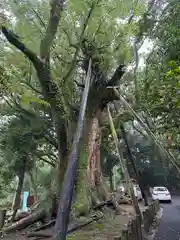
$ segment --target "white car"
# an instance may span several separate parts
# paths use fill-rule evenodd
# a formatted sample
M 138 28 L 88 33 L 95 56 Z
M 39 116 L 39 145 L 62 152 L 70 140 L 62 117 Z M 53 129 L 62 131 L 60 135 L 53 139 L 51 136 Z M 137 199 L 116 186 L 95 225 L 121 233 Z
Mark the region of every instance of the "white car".
M 171 195 L 167 188 L 165 187 L 154 187 L 152 191 L 152 199 L 155 200 L 163 201 L 167 201 L 171 203 Z

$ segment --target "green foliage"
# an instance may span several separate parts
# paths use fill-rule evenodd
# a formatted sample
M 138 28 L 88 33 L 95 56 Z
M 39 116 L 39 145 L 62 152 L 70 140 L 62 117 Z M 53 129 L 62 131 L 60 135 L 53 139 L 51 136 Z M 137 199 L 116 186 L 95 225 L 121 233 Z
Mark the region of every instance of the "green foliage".
M 55 40 L 51 49 L 51 73 L 53 81 L 57 84 L 60 95 L 59 104 L 63 104 L 67 108 L 68 116 L 74 116 L 73 106 L 79 104 L 82 92 L 75 82 L 84 83 L 84 65 L 85 61 L 82 44 L 84 38 L 95 46 L 93 58 L 97 56 L 99 67 L 109 80 L 120 63 L 127 65 L 131 64 L 133 59 L 132 48 L 132 39 L 136 38 L 139 44 L 151 32 L 149 38 L 153 38 L 156 46 L 147 64 L 147 72 L 138 73 L 140 84 L 142 108 L 149 110 L 155 120 L 159 116 L 159 130 L 164 133 L 164 128 L 177 133 L 176 121 L 179 117 L 179 109 L 180 105 L 179 98 L 180 79 L 179 38 L 179 6 L 172 5 L 167 12 L 163 14 L 157 24 L 155 16 L 156 12 L 154 8 L 149 15 L 144 14 L 148 7 L 140 0 L 136 5 L 134 0 L 99 0 L 77 0 L 68 2 L 67 6 L 62 15 Z M 36 177 L 36 183 L 40 189 L 48 188 L 52 179 L 53 174 L 50 165 L 47 170 L 47 163 L 42 167 L 43 159 L 56 165 L 56 146 L 57 141 L 51 114 L 50 106 L 46 101 L 34 69 L 27 58 L 13 47 L 3 42 L 0 49 L 3 57 L 0 61 L 0 93 L 5 102 L 1 107 L 1 115 L 10 117 L 8 122 L 1 126 L 0 138 L 2 157 L 0 161 L 2 168 L 2 178 L 12 180 L 21 166 L 22 156 L 30 156 L 27 168 L 27 173 L 34 173 Z M 50 6 L 48 1 L 12 1 L 8 0 L 6 6 L 10 13 L 10 20 L 7 24 L 29 48 L 39 55 L 40 42 L 45 32 L 48 23 Z M 106 133 L 102 141 L 102 168 L 104 173 L 112 173 L 112 167 L 118 163 L 111 135 L 115 135 L 115 129 L 110 133 Z M 155 155 L 151 148 L 153 144 L 148 142 L 143 146 L 144 140 L 139 139 L 140 153 L 136 155 L 139 169 L 147 169 L 147 172 L 153 171 L 159 165 L 150 159 Z M 133 75 L 131 70 L 125 75 L 120 87 L 131 100 Z M 72 129 L 67 131 L 72 135 L 76 121 L 72 118 L 70 120 Z M 133 11 L 134 16 L 129 24 L 128 21 Z M 81 165 L 86 169 L 86 160 Z M 151 160 L 152 166 L 147 162 Z M 7 167 L 8 171 L 3 167 Z
M 179 46 L 180 46 L 179 36 L 180 16 L 179 18 L 180 9 L 177 1 L 172 1 L 167 6 L 163 12 L 159 21 L 154 30 L 151 34 L 151 38 L 154 42 L 155 47 L 148 57 L 146 71 L 143 77 L 144 79 L 141 86 L 143 95 L 142 99 L 141 99 L 145 107 L 145 108 L 149 110 L 153 118 L 158 118 L 157 126 L 160 132 L 165 133 L 170 132 L 173 136 L 173 140 L 176 142 L 178 125 L 180 101 L 179 102 L 180 74 L 180 70 L 179 66 L 180 62 L 179 54 L 180 50 Z

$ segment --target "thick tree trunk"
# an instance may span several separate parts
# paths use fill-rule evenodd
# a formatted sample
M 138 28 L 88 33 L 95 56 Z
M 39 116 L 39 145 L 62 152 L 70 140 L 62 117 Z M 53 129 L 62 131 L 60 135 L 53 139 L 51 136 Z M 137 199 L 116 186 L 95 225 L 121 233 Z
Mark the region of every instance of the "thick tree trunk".
M 102 174 L 100 162 L 100 153 L 101 135 L 101 131 L 99 125 L 99 121 L 97 117 L 93 117 L 91 121 L 91 125 L 90 130 L 88 136 L 88 158 L 87 175 L 89 184 L 92 190 L 93 195 L 96 196 L 97 202 L 98 200 L 102 201 L 106 201 L 108 198 L 108 194 L 105 188 L 105 185 L 102 176 Z
M 110 189 L 113 193 L 114 188 L 113 183 L 113 174 L 111 169 L 109 172 L 109 181 L 110 185 Z
M 93 206 L 97 205 L 101 202 L 112 200 L 115 211 L 116 209 L 118 214 L 120 210 L 117 201 L 114 199 L 110 199 L 111 195 L 108 192 L 105 186 L 102 175 L 100 161 L 100 151 L 101 135 L 100 131 L 98 118 L 94 117 L 87 122 L 82 145 L 81 144 L 80 155 L 79 166 L 77 179 L 76 186 L 76 200 L 73 207 L 75 211 L 76 215 L 84 215 L 88 214 L 90 210 Z
M 75 191 L 76 189 L 75 196 L 75 202 L 73 205 L 73 210 L 76 216 L 76 217 L 81 216 L 87 215 L 89 212 L 91 208 L 92 204 L 91 193 L 91 189 L 90 191 L 87 175 L 87 171 L 88 153 L 88 149 L 87 144 L 86 144 L 82 142 L 80 149 L 79 163 L 78 172 L 77 170 L 76 186 Z
M 12 216 L 11 221 L 14 221 L 18 208 L 19 210 L 21 199 L 21 195 L 24 181 L 25 171 L 26 167 L 27 157 L 26 157 L 22 159 L 22 165 L 19 171 L 18 179 L 18 183 L 14 199 L 12 208 L 13 212 Z

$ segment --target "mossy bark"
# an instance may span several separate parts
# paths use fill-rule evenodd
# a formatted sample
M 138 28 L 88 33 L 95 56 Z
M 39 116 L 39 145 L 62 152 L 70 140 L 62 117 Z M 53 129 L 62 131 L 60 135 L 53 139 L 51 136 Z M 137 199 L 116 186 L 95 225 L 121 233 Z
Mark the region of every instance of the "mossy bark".
M 75 195 L 75 202 L 73 205 L 73 209 L 75 213 L 76 217 L 77 216 L 87 215 L 89 212 L 92 205 L 91 192 L 89 186 L 87 175 L 87 171 L 88 153 L 88 148 L 86 142 L 82 143 L 80 148 L 79 163 L 79 167 L 77 173 L 76 185 L 75 190 L 76 190 Z
M 92 205 L 95 205 L 101 201 L 107 200 L 107 192 L 105 188 L 101 170 L 100 161 L 100 134 L 99 123 L 97 118 L 92 118 L 86 122 L 86 127 L 84 132 L 84 136 L 81 143 L 79 158 L 79 166 L 77 174 L 76 189 L 75 203 L 74 203 L 73 207 L 75 211 L 76 215 L 87 215 L 91 209 Z

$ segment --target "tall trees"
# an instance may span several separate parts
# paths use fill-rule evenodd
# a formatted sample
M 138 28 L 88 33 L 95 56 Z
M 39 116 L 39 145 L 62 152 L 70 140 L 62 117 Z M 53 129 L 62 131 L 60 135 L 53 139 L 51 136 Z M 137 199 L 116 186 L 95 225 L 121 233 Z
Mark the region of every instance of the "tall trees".
M 20 38 L 9 30 L 6 26 L 2 26 L 2 31 L 10 43 L 11 43 L 24 53 L 26 57 L 30 60 L 35 67 L 42 91 L 43 98 L 50 105 L 51 115 L 55 125 L 59 155 L 60 156 L 59 165 L 59 179 L 56 181 L 61 185 L 66 167 L 67 163 L 68 150 L 71 145 L 72 134 L 71 125 L 71 110 L 73 106 L 69 105 L 69 91 L 76 89 L 76 95 L 81 92 L 75 85 L 76 76 L 80 76 L 87 71 L 87 60 L 92 56 L 92 65 L 93 79 L 91 85 L 88 101 L 88 121 L 87 128 L 93 130 L 89 130 L 89 137 L 94 134 L 93 122 L 97 121 L 96 132 L 99 131 L 98 123 L 101 112 L 108 102 L 116 99 L 111 90 L 107 88 L 116 84 L 123 74 L 123 65 L 130 59 L 127 51 L 123 47 L 127 49 L 128 43 L 126 33 L 122 31 L 128 26 L 131 31 L 135 22 L 129 25 L 125 24 L 121 26 L 118 22 L 118 17 L 125 19 L 131 9 L 131 0 L 128 4 L 116 2 L 116 9 L 109 0 L 104 6 L 103 1 L 93 1 L 92 3 L 86 2 L 82 5 L 84 9 L 84 15 L 79 18 L 78 3 L 69 3 L 66 10 L 62 13 L 65 6 L 64 1 L 52 1 L 48 23 L 40 44 L 40 48 L 34 50 L 39 51 L 40 56 L 27 47 Z M 39 24 L 44 28 L 44 23 L 47 19 L 42 19 L 38 11 L 46 11 L 47 4 L 42 3 L 42 7 L 33 2 L 29 6 L 24 3 L 22 5 L 14 4 L 11 8 L 17 19 L 16 28 L 20 34 L 19 28 L 22 24 L 18 19 L 19 15 L 19 11 L 23 11 L 21 15 L 25 20 L 24 26 L 29 25 L 34 33 L 34 28 L 39 29 Z M 102 33 L 105 21 L 108 27 L 106 31 L 113 30 L 113 34 L 107 38 L 106 34 Z M 89 155 L 95 155 L 93 152 L 94 145 L 93 140 L 89 140 Z M 61 16 L 63 16 L 61 23 L 62 28 L 60 37 L 59 32 L 57 33 L 58 39 L 55 38 Z M 65 56 L 64 49 L 66 47 L 73 50 L 69 56 Z M 75 28 L 74 34 L 70 35 L 64 28 L 70 29 Z M 35 24 L 27 22 L 34 16 Z M 126 7 L 125 12 L 120 12 L 116 10 Z M 141 11 L 141 4 L 134 6 Z M 61 64 L 61 71 L 58 67 L 58 60 Z M 102 22 L 102 15 L 103 13 L 104 22 Z M 78 18 L 79 23 L 75 24 Z M 71 19 L 66 17 L 71 15 Z M 120 38 L 121 45 L 118 44 Z M 110 19 L 113 15 L 113 21 Z M 25 10 L 28 14 L 24 14 Z M 27 38 L 27 43 L 30 43 Z M 59 75 L 60 71 L 63 74 Z
M 177 37 L 179 33 L 179 7 L 177 1 L 170 1 L 162 13 L 159 20 L 152 33 L 151 37 L 154 42 L 155 47 L 152 52 L 149 56 L 147 60 L 147 65 L 143 83 L 142 87 L 144 94 L 142 100 L 146 102 L 144 104 L 148 108 L 154 119 L 158 117 L 157 125 L 158 129 L 164 134 L 166 139 L 171 135 L 176 146 L 176 136 L 174 139 L 174 134 L 177 136 L 179 108 L 178 106 L 179 102 L 178 97 L 179 85 L 178 87 L 179 78 L 178 74 L 179 58 L 178 54 L 179 38 Z M 166 142 L 167 145 L 167 139 Z
M 25 152 L 28 158 L 37 158 L 55 167 L 57 173 L 51 184 L 51 189 L 58 197 L 59 195 L 73 144 L 73 136 L 75 132 L 81 97 L 85 86 L 85 77 L 88 71 L 89 62 L 91 58 L 91 77 L 89 93 L 87 100 L 87 108 L 84 129 L 80 144 L 79 165 L 76 184 L 76 199 L 79 203 L 72 206 L 76 213 L 88 212 L 92 204 L 109 198 L 104 182 L 102 171 L 101 153 L 102 129 L 107 126 L 102 120 L 107 113 L 106 108 L 108 104 L 116 104 L 119 110 L 113 112 L 113 118 L 121 117 L 121 121 L 135 123 L 131 108 L 125 109 L 125 102 L 133 105 L 143 120 L 145 127 L 149 124 L 149 115 L 153 114 L 155 121 L 161 114 L 161 121 L 164 113 L 155 107 L 160 107 L 159 100 L 159 86 L 163 88 L 165 79 L 159 72 L 162 68 L 167 77 L 172 77 L 165 73 L 169 70 L 163 65 L 170 60 L 176 60 L 176 73 L 179 65 L 177 58 L 165 60 L 163 54 L 163 63 L 161 67 L 157 65 L 160 49 L 163 41 L 163 53 L 171 50 L 166 33 L 163 29 L 162 19 L 166 18 L 165 23 L 172 24 L 172 12 L 178 13 L 178 9 L 168 8 L 168 14 L 162 13 L 159 4 L 165 1 L 150 1 L 148 5 L 141 1 L 127 0 L 129 1 L 80 0 L 67 2 L 62 0 L 54 0 L 50 2 L 44 1 L 7 1 L 5 6 L 8 12 L 4 17 L 1 29 L 3 34 L 2 45 L 5 61 L 1 63 L 1 82 L 2 90 L 1 94 L 5 102 L 11 109 L 11 115 L 16 115 L 16 120 L 22 121 L 24 130 L 28 125 L 28 131 L 30 138 L 26 139 L 28 143 L 32 140 L 35 149 L 29 149 L 30 155 Z M 138 72 L 138 50 L 141 46 L 145 37 L 149 37 L 149 31 L 158 34 L 158 50 L 152 53 L 154 63 L 149 60 L 147 71 Z M 174 104 L 173 94 L 166 92 L 166 96 Z M 177 79 L 173 75 L 173 83 L 177 88 Z M 166 35 L 162 40 L 160 36 L 162 32 Z M 114 86 L 118 86 L 118 91 L 113 91 Z M 132 72 L 131 68 L 131 63 L 135 64 Z M 4 36 L 11 44 L 6 43 Z M 9 23 L 5 20 L 9 16 Z M 173 118 L 177 114 L 174 110 Z M 117 153 L 113 151 L 112 155 Z M 120 116 L 116 116 L 117 112 Z

